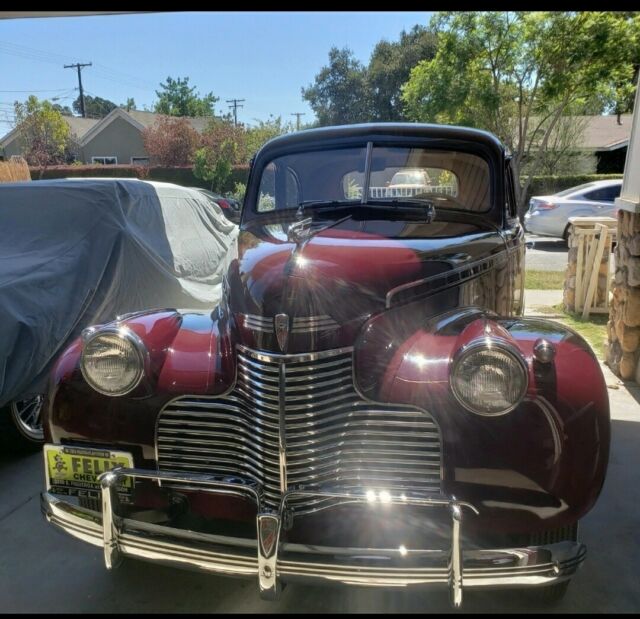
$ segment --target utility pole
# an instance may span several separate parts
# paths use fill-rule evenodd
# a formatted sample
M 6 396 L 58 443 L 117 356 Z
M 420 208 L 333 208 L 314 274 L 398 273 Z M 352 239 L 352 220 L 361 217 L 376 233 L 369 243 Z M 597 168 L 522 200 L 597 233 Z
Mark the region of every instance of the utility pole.
M 226 100 L 226 102 L 232 104 L 227 107 L 232 108 L 233 108 L 234 120 L 234 125 L 237 126 L 237 109 L 238 107 L 242 108 L 243 106 L 238 103 L 242 103 L 246 100 L 242 99 L 235 99 L 235 98 L 230 100 Z
M 291 115 L 293 115 L 297 117 L 296 124 L 296 130 L 299 130 L 300 128 L 300 117 L 303 115 L 305 115 L 305 113 L 291 113 Z
M 75 68 L 77 69 L 79 88 L 79 92 L 81 112 L 82 117 L 84 118 L 86 117 L 85 112 L 84 96 L 82 83 L 81 76 L 81 70 L 83 67 L 92 66 L 92 63 L 80 64 L 82 63 L 76 63 L 69 65 L 64 65 L 64 68 Z

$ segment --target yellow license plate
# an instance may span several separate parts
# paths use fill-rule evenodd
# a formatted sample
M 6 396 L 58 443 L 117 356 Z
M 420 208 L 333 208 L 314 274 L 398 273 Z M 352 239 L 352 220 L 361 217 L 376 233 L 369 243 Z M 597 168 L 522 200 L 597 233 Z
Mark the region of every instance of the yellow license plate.
M 45 444 L 44 453 L 47 482 L 47 489 L 55 493 L 73 496 L 84 496 L 97 497 L 100 487 L 98 476 L 104 472 L 120 467 L 133 468 L 133 458 L 131 454 L 126 452 Z M 129 492 L 133 487 L 133 478 L 125 477 L 117 487 L 118 492 Z

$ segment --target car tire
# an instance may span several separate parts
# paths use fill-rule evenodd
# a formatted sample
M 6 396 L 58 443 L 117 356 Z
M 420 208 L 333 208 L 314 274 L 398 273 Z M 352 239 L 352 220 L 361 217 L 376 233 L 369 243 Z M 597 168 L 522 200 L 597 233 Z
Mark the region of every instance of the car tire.
M 42 416 L 45 398 L 43 394 L 36 395 L 12 401 L 9 405 L 12 419 L 17 430 L 25 441 L 39 447 L 44 443 L 44 436 Z
M 569 238 L 569 234 L 571 226 L 571 224 L 567 224 L 567 225 L 564 230 L 562 237 L 562 238 L 564 241 L 568 246 Z

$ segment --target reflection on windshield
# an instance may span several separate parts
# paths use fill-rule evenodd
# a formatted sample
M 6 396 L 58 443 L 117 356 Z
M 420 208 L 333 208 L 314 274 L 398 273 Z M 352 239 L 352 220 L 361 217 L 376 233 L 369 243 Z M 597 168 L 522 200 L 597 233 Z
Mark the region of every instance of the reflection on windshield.
M 297 208 L 300 203 L 313 204 L 342 203 L 346 201 L 397 200 L 402 198 L 421 199 L 434 203 L 438 208 L 450 208 L 481 212 L 489 210 L 490 171 L 487 162 L 479 156 L 464 152 L 436 149 L 400 147 L 372 147 L 370 171 L 367 176 L 367 148 L 363 147 L 334 149 L 296 153 L 276 158 L 263 168 L 256 207 L 258 212 Z M 363 197 L 366 187 L 368 195 Z

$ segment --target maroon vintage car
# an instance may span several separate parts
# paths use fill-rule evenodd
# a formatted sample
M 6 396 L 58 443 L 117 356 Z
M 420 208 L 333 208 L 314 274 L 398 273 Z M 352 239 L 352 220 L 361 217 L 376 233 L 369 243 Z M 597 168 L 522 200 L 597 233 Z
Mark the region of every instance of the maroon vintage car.
M 277 597 L 283 583 L 301 581 L 389 587 L 448 585 L 455 606 L 461 604 L 463 587 L 526 587 L 547 597 L 559 597 L 585 557 L 586 547 L 577 540 L 577 522 L 594 506 L 606 474 L 610 433 L 608 399 L 600 367 L 588 344 L 574 332 L 551 321 L 522 318 L 524 250 L 523 231 L 516 214 L 512 170 L 506 149 L 494 136 L 478 130 L 417 124 L 371 124 L 308 130 L 273 139 L 253 160 L 242 216 L 238 259 L 232 262 L 225 279 L 223 301 L 210 311 L 165 309 L 126 316 L 112 323 L 91 327 L 63 353 L 53 371 L 46 413 L 44 514 L 49 521 L 74 536 L 102 548 L 107 568 L 126 556 L 227 575 L 256 577 L 262 596 Z M 397 189 L 401 170 L 423 170 L 431 183 Z

